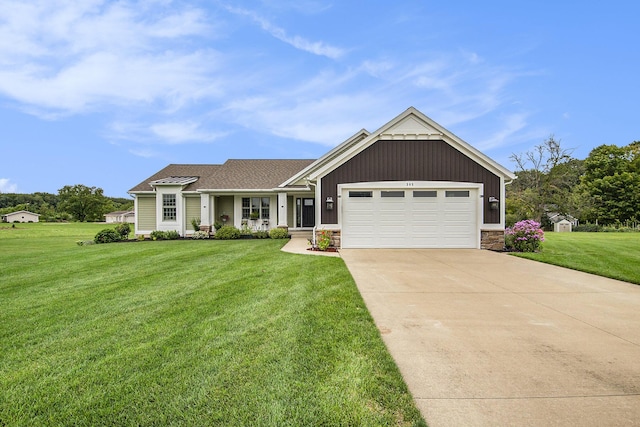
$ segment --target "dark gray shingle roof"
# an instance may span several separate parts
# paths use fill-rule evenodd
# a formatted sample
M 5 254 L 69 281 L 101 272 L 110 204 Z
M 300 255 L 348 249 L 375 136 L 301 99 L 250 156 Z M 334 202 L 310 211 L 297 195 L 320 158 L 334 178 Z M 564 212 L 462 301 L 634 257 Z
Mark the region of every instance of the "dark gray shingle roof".
M 198 179 L 185 187 L 185 191 L 194 191 L 199 189 L 218 190 L 243 189 L 270 189 L 276 187 L 306 167 L 314 161 L 309 159 L 279 159 L 275 160 L 263 159 L 254 160 L 250 159 L 231 159 L 220 165 L 203 165 L 171 164 L 134 187 L 129 192 L 152 191 L 151 182 L 157 182 L 162 183 L 163 181 L 179 183 L 183 179 L 197 177 Z

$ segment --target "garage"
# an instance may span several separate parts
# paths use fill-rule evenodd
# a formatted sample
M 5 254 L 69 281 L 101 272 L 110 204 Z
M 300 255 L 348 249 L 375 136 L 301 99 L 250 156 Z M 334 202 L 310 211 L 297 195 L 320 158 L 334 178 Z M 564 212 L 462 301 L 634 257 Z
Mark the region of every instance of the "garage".
M 479 248 L 479 214 L 480 188 L 462 184 L 436 187 L 432 186 L 417 186 L 412 182 L 408 187 L 379 187 L 371 185 L 341 186 L 340 192 L 342 225 L 342 248 Z

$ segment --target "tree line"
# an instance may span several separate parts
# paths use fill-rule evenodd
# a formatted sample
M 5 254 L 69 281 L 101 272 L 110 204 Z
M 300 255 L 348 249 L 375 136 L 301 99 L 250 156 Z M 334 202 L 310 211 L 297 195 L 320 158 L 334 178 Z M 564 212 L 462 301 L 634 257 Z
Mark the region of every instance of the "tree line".
M 557 213 L 564 216 L 570 215 L 583 223 L 595 223 L 603 225 L 610 225 L 636 223 L 640 220 L 640 141 L 633 142 L 625 146 L 609 145 L 601 145 L 593 149 L 585 160 L 580 160 L 572 157 L 572 150 L 563 148 L 553 135 L 532 150 L 522 154 L 512 154 L 511 159 L 517 166 L 516 173 L 517 177 L 507 188 L 506 212 L 508 226 L 522 219 L 534 219 L 549 227 L 549 213 Z
M 133 210 L 133 200 L 125 198 L 117 198 L 104 196 L 103 189 L 98 187 L 91 187 L 80 185 L 67 185 L 60 189 L 57 194 L 38 192 L 30 194 L 12 193 L 0 193 L 0 214 L 2 215 L 21 210 L 26 210 L 40 215 L 40 221 L 68 221 L 72 220 L 84 222 L 97 222 L 104 221 L 104 215 L 110 212 Z

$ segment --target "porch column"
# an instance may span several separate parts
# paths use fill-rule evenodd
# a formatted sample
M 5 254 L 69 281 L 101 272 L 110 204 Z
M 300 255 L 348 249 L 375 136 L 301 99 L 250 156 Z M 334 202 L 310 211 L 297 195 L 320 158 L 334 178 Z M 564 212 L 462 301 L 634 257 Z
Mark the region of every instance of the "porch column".
M 288 226 L 287 221 L 287 193 L 278 193 L 278 227 L 284 227 Z
M 213 206 L 210 205 L 212 201 L 211 196 L 207 193 L 201 193 L 201 215 L 200 217 L 201 225 L 206 226 L 211 226 L 212 224 L 210 214 L 212 210 Z

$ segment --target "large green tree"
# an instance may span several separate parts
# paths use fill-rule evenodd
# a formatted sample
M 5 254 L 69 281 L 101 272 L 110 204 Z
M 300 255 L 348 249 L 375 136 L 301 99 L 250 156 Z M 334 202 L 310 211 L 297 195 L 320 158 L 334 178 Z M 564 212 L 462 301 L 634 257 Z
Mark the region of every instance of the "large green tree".
M 592 150 L 584 162 L 585 171 L 582 180 L 582 186 L 585 196 L 590 199 L 591 207 L 586 215 L 587 219 L 605 224 L 628 221 L 636 221 L 640 219 L 640 140 L 622 147 L 614 145 L 602 145 Z
M 80 184 L 72 186 L 66 186 L 59 190 L 59 208 L 69 213 L 78 221 L 99 221 L 103 220 L 103 216 L 109 208 L 109 201 L 103 194 L 102 188 L 94 187 L 89 187 Z

